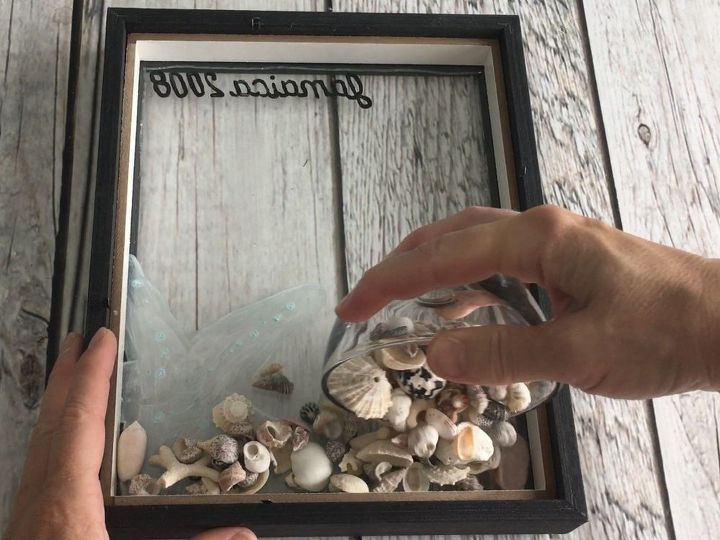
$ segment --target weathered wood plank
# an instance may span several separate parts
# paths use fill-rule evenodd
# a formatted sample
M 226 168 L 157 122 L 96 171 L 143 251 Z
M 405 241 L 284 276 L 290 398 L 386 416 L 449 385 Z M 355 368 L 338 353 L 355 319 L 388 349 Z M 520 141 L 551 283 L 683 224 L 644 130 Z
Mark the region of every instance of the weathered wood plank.
M 345 0 L 333 2 L 335 11 L 467 13 L 516 13 L 520 16 L 525 40 L 525 52 L 541 172 L 547 200 L 577 212 L 613 223 L 613 218 L 597 124 L 594 116 L 592 92 L 583 45 L 583 32 L 575 2 L 521 3 L 503 1 L 487 2 L 436 1 L 406 2 L 375 1 L 358 3 Z M 645 403 L 614 401 L 574 392 L 574 408 L 591 522 L 570 536 L 576 538 L 633 537 L 658 538 L 667 537 L 661 487 L 656 476 L 657 464 Z M 409 223 L 391 233 L 388 226 L 376 221 L 372 229 L 377 237 L 376 241 L 389 245 L 397 240 Z M 404 141 L 397 139 L 398 146 L 386 149 L 388 155 L 407 153 Z M 379 257 L 363 245 L 356 248 L 362 251 L 367 265 Z M 387 194 L 376 184 L 379 191 L 367 198 L 371 201 L 382 201 Z M 341 116 L 340 123 L 347 131 L 353 122 L 352 117 Z M 369 159 L 361 173 L 368 175 L 375 165 Z M 349 171 L 343 168 L 343 181 L 347 183 Z M 382 231 L 386 234 L 384 240 L 378 235 Z M 427 215 L 424 220 L 428 221 L 435 216 Z
M 720 75 L 717 60 L 720 49 L 715 26 L 720 17 L 720 3 L 714 0 L 680 5 L 668 0 L 654 1 L 589 3 L 585 6 L 590 42 L 623 228 L 646 238 L 708 256 L 720 257 L 720 139 L 716 127 L 720 122 L 717 79 Z M 693 393 L 653 400 L 672 520 L 677 538 L 715 537 L 720 526 L 719 397 L 716 393 Z
M 28 436 L 36 420 L 37 410 L 43 387 L 55 239 L 62 159 L 72 1 L 34 3 L 12 0 L 0 0 L 0 157 L 0 438 L 3 442 L 0 457 L 0 529 L 4 529 L 21 473 Z

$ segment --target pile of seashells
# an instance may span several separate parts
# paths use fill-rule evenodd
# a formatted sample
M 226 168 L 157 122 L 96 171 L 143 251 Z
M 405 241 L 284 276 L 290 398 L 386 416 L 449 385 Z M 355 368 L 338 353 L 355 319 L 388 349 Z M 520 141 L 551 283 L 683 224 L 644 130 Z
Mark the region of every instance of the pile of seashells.
M 501 448 L 514 446 L 519 436 L 508 418 L 511 413 L 525 410 L 531 403 L 530 389 L 523 383 L 500 386 L 465 385 L 448 382 L 435 375 L 426 364 L 425 346 L 416 342 L 379 347 L 369 354 L 352 357 L 334 367 L 324 379 L 325 389 L 332 401 L 305 403 L 295 419 L 266 420 L 255 425 L 253 405 L 246 396 L 233 393 L 212 409 L 212 421 L 223 432 L 203 441 L 181 437 L 171 447 L 162 445 L 147 463 L 165 469 L 158 478 L 142 473 L 147 443 L 146 431 L 135 421 L 121 433 L 118 443 L 117 473 L 130 495 L 156 495 L 188 478 L 183 488 L 189 494 L 255 494 L 265 486 L 271 474 L 284 475 L 286 484 L 292 489 L 305 492 L 386 493 L 397 491 L 417 492 L 441 489 L 483 490 L 479 475 L 499 467 Z M 370 338 L 377 342 L 412 334 L 421 323 L 402 318 L 377 325 Z M 270 377 L 281 372 L 275 363 Z

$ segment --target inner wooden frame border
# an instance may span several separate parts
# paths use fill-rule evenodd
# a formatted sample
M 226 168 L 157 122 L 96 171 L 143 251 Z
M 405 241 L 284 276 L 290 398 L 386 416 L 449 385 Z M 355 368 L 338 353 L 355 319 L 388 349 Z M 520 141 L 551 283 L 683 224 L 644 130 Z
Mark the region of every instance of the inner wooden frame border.
M 506 180 L 508 190 L 505 197 L 501 196 L 501 205 L 520 210 L 518 190 L 500 46 L 496 39 L 324 36 L 264 36 L 205 34 L 157 34 L 135 33 L 128 35 L 123 81 L 117 190 L 117 209 L 114 235 L 109 308 L 109 327 L 118 337 L 118 355 L 111 380 L 108 408 L 105 421 L 106 433 L 105 447 L 100 476 L 105 505 L 113 506 L 178 505 L 205 504 L 347 502 L 524 500 L 553 499 L 557 496 L 551 448 L 547 409 L 545 404 L 528 414 L 528 441 L 534 482 L 545 486 L 541 489 L 472 491 L 446 491 L 419 493 L 355 494 L 325 493 L 262 493 L 253 495 L 231 494 L 217 496 L 197 495 L 172 495 L 136 496 L 116 494 L 116 456 L 122 383 L 122 362 L 118 360 L 124 357 L 125 307 L 127 279 L 127 262 L 132 220 L 132 186 L 129 180 L 131 159 L 134 155 L 136 139 L 134 109 L 136 93 L 136 60 L 138 43 L 147 41 L 297 43 L 352 43 L 426 45 L 456 44 L 489 46 L 493 70 L 486 69 L 485 77 L 488 85 L 493 84 L 496 92 Z M 497 134 L 491 129 L 494 148 Z M 493 157 L 497 169 L 497 150 Z M 496 182 L 500 182 L 496 171 Z

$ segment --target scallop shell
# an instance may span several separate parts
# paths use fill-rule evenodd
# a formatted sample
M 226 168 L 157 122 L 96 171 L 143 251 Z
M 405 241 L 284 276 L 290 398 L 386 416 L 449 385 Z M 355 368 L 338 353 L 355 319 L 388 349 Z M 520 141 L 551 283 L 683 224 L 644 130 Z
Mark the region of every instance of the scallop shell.
M 190 464 L 196 462 L 202 457 L 203 451 L 197 444 L 196 440 L 185 438 L 177 440 L 172 446 L 171 449 L 179 462 L 185 464 Z
M 417 427 L 418 423 L 425 420 L 425 415 L 427 410 L 434 407 L 434 402 L 431 400 L 415 399 L 411 405 L 407 420 L 407 428 L 410 429 Z
M 345 454 L 341 460 L 338 466 L 341 472 L 354 475 L 360 475 L 362 471 L 363 463 L 357 458 L 354 450 L 351 450 Z
M 388 462 L 382 461 L 384 462 L 372 463 L 367 463 L 363 465 L 363 470 L 367 477 L 371 480 L 375 482 L 379 482 L 384 474 L 392 469 L 392 465 Z
M 270 421 L 268 420 L 259 425 L 256 431 L 257 440 L 269 448 L 280 448 L 286 445 L 291 438 L 293 433 L 292 428 L 288 422 L 283 420 L 277 421 Z
M 408 448 L 412 454 L 420 458 L 429 458 L 435 453 L 438 443 L 439 434 L 435 427 L 429 424 L 422 423 L 408 433 Z
M 407 472 L 408 468 L 399 468 L 401 469 L 391 470 L 383 475 L 377 485 L 374 486 L 372 490 L 375 493 L 390 493 L 396 491 L 400 484 L 403 480 Z
M 427 423 L 433 426 L 437 431 L 440 437 L 444 439 L 452 439 L 457 435 L 458 431 L 456 424 L 447 416 L 435 408 L 431 408 L 426 411 L 425 419 Z
M 244 423 L 252 418 L 253 411 L 252 404 L 245 396 L 233 393 L 213 408 L 212 413 L 213 421 L 218 428 L 224 431 L 230 426 L 234 424 Z
M 517 440 L 517 432 L 514 426 L 508 422 L 496 422 L 490 429 L 489 434 L 492 440 L 501 447 L 509 447 L 514 445 Z
M 227 492 L 234 486 L 245 479 L 247 473 L 239 462 L 235 462 L 221 472 L 217 482 L 222 492 Z
M 394 445 L 390 441 L 384 440 L 378 440 L 361 449 L 357 453 L 357 458 L 362 461 L 372 463 L 376 463 L 382 461 L 386 461 L 397 467 L 408 467 L 412 464 L 413 460 L 412 454 L 407 450 Z
M 318 443 L 310 442 L 301 451 L 291 453 L 292 473 L 289 479 L 286 477 L 286 482 L 290 483 L 302 489 L 313 492 L 321 491 L 325 488 L 332 473 L 333 466 L 323 449 Z
M 469 472 L 467 468 L 463 467 L 457 467 L 450 465 L 442 465 L 444 466 L 431 467 L 425 467 L 425 473 L 430 483 L 437 484 L 441 486 L 452 485 L 467 477 Z
M 509 410 L 515 413 L 523 410 L 530 406 L 532 399 L 530 391 L 527 385 L 523 383 L 514 383 L 507 386 L 507 395 L 505 399 L 505 403 Z
M 208 454 L 213 461 L 221 465 L 228 465 L 233 463 L 238 460 L 239 454 L 239 443 L 233 438 L 224 434 L 220 434 L 208 440 L 199 442 L 196 445 Z
M 144 463 L 147 446 L 147 434 L 145 430 L 139 422 L 135 421 L 122 431 L 118 439 L 117 458 L 117 474 L 120 481 L 127 481 L 139 474 Z
M 241 487 L 239 485 L 232 489 L 232 493 L 245 494 L 254 494 L 260 491 L 264 487 L 268 480 L 270 472 L 266 470 L 265 472 L 258 474 L 257 479 L 254 484 L 246 487 Z
M 375 431 L 358 436 L 349 441 L 352 449 L 359 450 L 378 440 L 383 440 L 388 439 L 391 435 L 391 430 L 387 427 L 381 427 Z
M 329 439 L 337 439 L 342 435 L 344 427 L 342 419 L 337 413 L 327 410 L 321 410 L 313 424 L 313 430 L 318 434 Z
M 414 462 L 407 470 L 402 482 L 404 492 L 424 492 L 429 491 L 430 483 L 427 477 L 424 466 L 420 463 Z
M 299 413 L 302 420 L 310 424 L 311 426 L 320 412 L 320 408 L 318 404 L 314 402 L 306 402 L 300 409 Z
M 268 471 L 271 463 L 271 455 L 269 450 L 259 442 L 255 441 L 250 441 L 243 446 L 243 461 L 246 469 L 251 472 L 262 473 Z
M 401 346 L 387 347 L 375 351 L 374 356 L 378 363 L 388 369 L 399 371 L 418 369 L 424 365 L 426 361 L 426 354 L 420 349 L 407 349 Z
M 366 482 L 357 476 L 349 474 L 335 474 L 330 477 L 329 484 L 329 491 L 335 492 L 356 493 L 369 493 L 369 488 Z
M 344 406 L 361 418 L 369 419 L 374 418 L 382 418 L 387 412 L 391 405 L 391 395 L 392 387 L 386 376 L 386 372 L 375 363 L 369 356 L 359 356 L 351 359 L 336 367 L 329 375 L 327 381 L 327 391 Z
M 391 425 L 395 431 L 402 432 L 406 431 L 406 423 L 412 403 L 412 399 L 404 393 L 402 389 L 398 388 L 394 388 L 391 394 L 391 405 L 384 417 Z

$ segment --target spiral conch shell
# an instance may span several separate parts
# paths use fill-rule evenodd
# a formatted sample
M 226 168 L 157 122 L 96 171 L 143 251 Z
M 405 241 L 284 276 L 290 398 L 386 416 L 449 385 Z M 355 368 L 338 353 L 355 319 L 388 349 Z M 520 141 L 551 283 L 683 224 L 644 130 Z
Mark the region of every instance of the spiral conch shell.
M 423 423 L 409 432 L 408 437 L 408 446 L 411 452 L 420 458 L 430 458 L 435 452 L 437 447 L 439 435 L 437 430 L 431 425 Z
M 218 428 L 226 432 L 231 431 L 234 425 L 239 424 L 245 424 L 252 416 L 253 411 L 252 404 L 245 396 L 233 393 L 213 408 L 212 413 L 213 421 Z
M 373 359 L 367 356 L 360 356 L 351 359 L 336 367 L 329 375 L 327 381 L 327 390 L 336 400 L 359 417 L 364 419 L 381 418 L 386 414 L 392 403 L 391 397 L 392 387 L 387 378 L 385 370 L 377 366 Z

